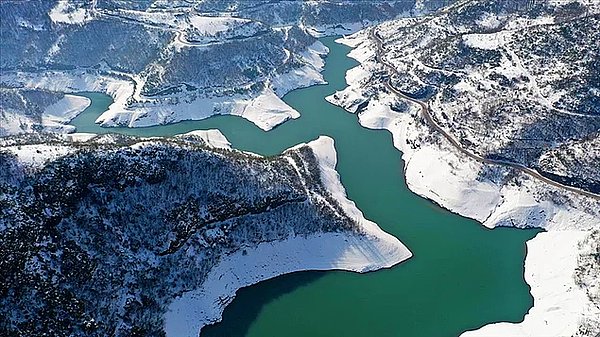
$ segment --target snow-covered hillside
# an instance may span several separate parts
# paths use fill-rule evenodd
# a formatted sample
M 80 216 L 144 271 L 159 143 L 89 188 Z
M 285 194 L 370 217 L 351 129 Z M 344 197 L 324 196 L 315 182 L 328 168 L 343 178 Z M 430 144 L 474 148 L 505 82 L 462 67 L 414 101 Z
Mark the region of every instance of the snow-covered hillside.
M 50 95 L 58 96 L 79 91 L 99 91 L 111 95 L 116 102 L 96 121 L 104 126 L 126 125 L 136 127 L 202 119 L 217 114 L 234 114 L 244 117 L 266 130 L 300 115 L 280 99 L 289 90 L 323 82 L 319 58 L 327 51 L 313 35 L 353 32 L 370 23 L 403 15 L 410 15 L 415 3 L 408 1 L 386 1 L 373 3 L 330 1 L 166 1 L 162 0 L 140 1 L 100 1 L 53 0 L 49 1 L 0 1 L 2 47 L 0 91 L 1 95 L 0 135 L 60 129 L 55 123 L 46 128 L 39 113 L 55 102 L 42 99 Z M 438 1 L 426 1 L 425 8 L 435 9 L 442 4 Z M 9 104 L 27 95 L 22 104 Z
M 598 7 L 595 3 L 573 2 L 515 1 L 463 1 L 427 17 L 394 20 L 375 27 L 376 34 L 383 40 L 381 58 L 394 67 L 396 74 L 378 61 L 376 55 L 379 48 L 370 29 L 340 40 L 356 48 L 349 54 L 362 64 L 347 73 L 348 87 L 327 99 L 358 115 L 360 123 L 368 128 L 387 129 L 392 133 L 395 146 L 403 152 L 405 178 L 411 190 L 459 214 L 476 219 L 486 226 L 540 227 L 550 231 L 529 242 L 526 275 L 535 300 L 534 307 L 522 325 L 498 325 L 467 334 L 471 336 L 516 335 L 515 331 L 532 331 L 550 312 L 571 322 L 563 330 L 556 325 L 545 330 L 545 336 L 588 335 L 597 328 L 599 267 L 579 265 L 577 261 L 588 254 L 589 246 L 582 241 L 598 240 L 592 233 L 600 228 L 600 199 L 597 188 L 597 173 L 600 169 L 600 149 L 596 146 L 600 124 L 596 92 L 598 47 Z M 553 185 L 507 165 L 492 165 L 474 157 L 523 165 L 558 183 Z M 435 122 L 473 156 L 468 156 L 442 134 L 424 117 L 423 107 L 414 100 L 422 102 Z M 411 100 L 391 92 L 386 85 L 387 80 Z M 552 249 L 554 256 L 566 264 L 555 263 L 543 253 Z M 589 191 L 584 194 L 561 188 L 560 184 Z M 580 270 L 588 273 L 587 282 L 576 282 Z M 570 284 L 582 289 L 571 291 Z M 551 283 L 554 274 L 560 278 Z
M 196 336 L 202 326 L 219 319 L 223 309 L 233 298 L 238 288 L 291 271 L 341 269 L 361 272 L 390 267 L 410 257 L 411 253 L 401 242 L 364 218 L 352 201 L 348 200 L 335 170 L 336 156 L 332 138 L 323 137 L 288 150 L 279 156 L 267 158 L 234 150 L 219 131 L 198 131 L 168 139 L 156 138 L 142 139 L 116 135 L 49 136 L 36 134 L 2 139 L 0 145 L 0 269 L 3 277 L 0 287 L 0 315 L 3 319 L 2 330 L 11 335 L 68 335 L 103 336 L 162 335 L 165 329 L 172 336 Z

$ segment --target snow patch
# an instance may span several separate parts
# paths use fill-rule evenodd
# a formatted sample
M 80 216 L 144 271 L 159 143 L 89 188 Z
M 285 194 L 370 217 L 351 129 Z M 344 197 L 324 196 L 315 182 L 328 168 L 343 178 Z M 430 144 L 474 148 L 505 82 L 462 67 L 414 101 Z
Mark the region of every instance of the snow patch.
M 233 115 L 238 115 L 252 122 L 262 129 L 266 131 L 270 130 L 276 126 L 290 119 L 294 119 L 300 117 L 300 114 L 294 109 L 281 100 L 270 87 L 263 91 L 263 93 L 254 99 L 247 101 L 238 102 L 238 106 L 230 113 Z
M 502 23 L 498 16 L 490 13 L 486 12 L 480 18 L 475 21 L 475 23 L 481 27 L 488 29 L 491 29 L 498 28 L 501 24 Z
M 35 123 L 35 121 L 28 117 L 21 114 L 12 112 L 5 109 L 0 109 L 0 137 L 28 132 L 31 132 L 31 128 Z
M 220 130 L 216 129 L 211 129 L 209 130 L 195 130 L 178 136 L 182 137 L 189 136 L 194 136 L 199 138 L 205 142 L 209 146 L 216 148 L 227 149 L 231 149 L 231 144 L 226 137 L 222 134 Z
M 486 50 L 495 50 L 509 42 L 510 35 L 503 31 L 503 32 L 494 33 L 490 34 L 466 34 L 462 36 L 463 42 L 468 46 L 474 48 Z
M 480 167 L 475 162 L 463 161 L 457 156 L 450 152 L 443 152 L 432 146 L 424 146 L 415 151 L 410 157 L 406 159 L 405 170 L 406 181 L 409 189 L 419 195 L 424 196 L 447 208 L 464 216 L 484 222 L 500 201 L 501 197 L 499 187 L 488 181 L 478 181 L 477 177 Z
M 66 134 L 64 135 L 65 139 L 66 139 L 73 142 L 86 142 L 98 136 L 97 134 L 91 133 L 69 133 L 71 134 Z
M 82 24 L 87 21 L 91 20 L 91 16 L 87 9 L 77 6 L 65 0 L 60 0 L 53 9 L 49 12 L 49 16 L 52 21 L 56 23 L 75 24 Z
M 197 29 L 200 34 L 213 36 L 220 32 L 226 31 L 237 25 L 246 23 L 251 22 L 251 20 L 239 18 L 227 17 L 219 17 L 203 16 L 195 15 L 189 17 L 189 22 L 193 28 Z
M 367 26 L 371 24 L 371 22 L 366 21 L 364 22 L 357 22 L 343 23 L 331 25 L 325 25 L 309 26 L 305 27 L 308 33 L 317 38 L 328 36 L 349 35 L 357 32 L 363 29 Z

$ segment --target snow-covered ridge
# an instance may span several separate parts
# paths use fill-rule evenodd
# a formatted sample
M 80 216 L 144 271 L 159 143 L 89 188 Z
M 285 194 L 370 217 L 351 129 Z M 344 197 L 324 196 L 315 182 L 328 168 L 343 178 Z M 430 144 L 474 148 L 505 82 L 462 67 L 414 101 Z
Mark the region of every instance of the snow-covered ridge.
M 319 41 L 316 41 L 304 52 L 300 54 L 305 64 L 304 66 L 285 73 L 276 75 L 270 82 L 270 85 L 278 97 L 282 97 L 287 93 L 295 89 L 307 87 L 318 84 L 326 84 L 321 72 L 326 64 L 323 59 L 329 51 L 325 45 Z
M 332 194 L 336 201 L 340 204 L 346 215 L 358 222 L 362 232 L 370 239 L 374 241 L 374 245 L 377 249 L 366 252 L 354 252 L 357 256 L 370 257 L 370 258 L 356 261 L 354 265 L 348 264 L 343 268 L 355 271 L 364 272 L 382 268 L 388 268 L 412 256 L 412 253 L 395 237 L 383 231 L 373 222 L 364 218 L 363 213 L 356 207 L 355 203 L 347 198 L 345 190 L 341 183 L 339 175 L 335 169 L 337 162 L 337 154 L 335 150 L 333 138 L 322 136 L 316 140 L 305 144 L 310 147 L 316 156 L 319 163 L 322 182 L 328 191 Z
M 294 236 L 282 241 L 262 243 L 255 248 L 239 251 L 222 259 L 216 267 L 212 269 L 201 289 L 186 293 L 172 303 L 165 319 L 165 328 L 168 336 L 179 337 L 196 336 L 203 326 L 220 321 L 223 310 L 235 297 L 235 292 L 240 288 L 287 273 L 305 270 L 344 270 L 364 272 L 390 267 L 411 257 L 412 253 L 396 238 L 384 232 L 374 223 L 364 218 L 353 202 L 347 199 L 335 168 L 336 162 L 336 154 L 332 138 L 322 136 L 307 144 L 300 144 L 294 148 L 309 145 L 318 159 L 322 180 L 327 189 L 341 205 L 345 213 L 359 224 L 362 233 L 317 233 L 307 236 Z
M 113 135 L 108 134 L 104 135 L 100 135 L 89 133 L 72 133 L 70 134 L 58 134 L 56 140 L 62 140 L 62 143 L 46 144 L 11 145 L 9 139 L 4 139 L 4 142 L 0 142 L 1 149 L 9 152 L 17 156 L 18 160 L 25 165 L 32 168 L 38 168 L 43 166 L 46 162 L 55 160 L 59 158 L 75 152 L 77 149 L 68 142 L 79 143 L 84 143 L 93 140 L 97 143 L 108 144 L 113 142 Z M 231 145 L 227 138 L 218 130 L 212 129 L 210 130 L 196 130 L 188 133 L 175 136 L 175 137 L 184 138 L 190 136 L 195 137 L 202 141 L 206 146 L 218 149 L 231 149 Z M 144 144 L 153 144 L 150 137 L 133 146 L 141 146 Z
M 326 48 L 306 32 L 294 26 L 284 32 L 257 20 L 216 13 L 198 13 L 185 5 L 172 10 L 132 9 L 126 4 L 106 6 L 101 4 L 62 0 L 48 10 L 52 25 L 41 25 L 39 32 L 25 27 L 23 34 L 31 34 L 32 38 L 53 40 L 49 47 L 40 53 L 46 56 L 39 60 L 34 57 L 28 61 L 37 64 L 39 71 L 31 71 L 11 62 L 21 57 L 16 44 L 7 51 L 3 66 L 10 70 L 3 73 L 2 87 L 26 91 L 31 89 L 51 91 L 58 94 L 68 94 L 80 91 L 97 91 L 113 96 L 114 102 L 96 122 L 106 126 L 120 126 L 138 127 L 166 124 L 186 120 L 198 120 L 220 114 L 232 114 L 248 119 L 264 130 L 268 130 L 290 119 L 299 117 L 299 113 L 282 101 L 281 97 L 290 90 L 325 82 L 320 73 L 323 63 L 320 57 L 327 53 Z M 34 132 L 42 123 L 33 118 L 19 118 L 18 114 L 27 115 L 24 108 L 14 107 L 4 115 L 10 116 L 10 127 L 0 126 L 2 134 Z M 80 35 L 91 34 L 99 41 L 88 54 L 73 58 L 66 50 L 72 48 L 81 49 Z M 9 4 L 2 9 L 10 20 L 21 20 L 18 11 L 33 12 L 27 3 L 20 6 Z M 111 28 L 137 41 L 142 40 L 149 42 L 138 48 L 139 56 L 126 49 L 134 43 L 110 34 Z M 47 129 L 54 131 L 72 131 L 72 128 L 62 127 L 53 122 Z M 43 110 L 49 106 L 32 95 L 30 104 L 38 105 Z M 6 39 L 17 38 L 18 33 L 12 32 Z M 219 53 L 235 55 L 235 57 L 222 57 Z M 60 30 L 66 25 L 74 25 L 69 29 Z M 42 21 L 42 16 L 33 18 Z

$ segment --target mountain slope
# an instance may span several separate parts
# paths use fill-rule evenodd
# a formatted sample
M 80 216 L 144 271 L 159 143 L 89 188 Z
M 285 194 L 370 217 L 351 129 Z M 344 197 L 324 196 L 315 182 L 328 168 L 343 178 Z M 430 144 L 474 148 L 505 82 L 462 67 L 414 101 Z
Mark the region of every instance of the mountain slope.
M 400 242 L 365 219 L 353 203 L 347 200 L 336 173 L 334 143 L 327 138 L 293 148 L 278 156 L 266 158 L 229 149 L 227 140 L 217 131 L 194 133 L 172 139 L 139 139 L 113 135 L 99 136 L 85 142 L 68 142 L 59 137 L 37 136 L 3 139 L 0 153 L 0 270 L 4 276 L 0 291 L 1 330 L 11 335 L 75 335 L 98 336 L 164 335 L 164 315 L 175 298 L 201 288 L 208 298 L 226 296 L 231 300 L 237 288 L 288 272 L 309 269 L 339 269 L 365 271 L 388 267 L 410 257 L 411 253 Z M 250 255 L 265 244 L 279 249 L 263 255 L 262 271 L 244 270 L 242 266 L 223 266 L 232 254 Z M 227 301 L 208 302 L 199 307 L 187 306 L 185 312 L 198 309 L 211 312 L 210 320 L 218 319 Z M 253 277 L 245 281 L 235 280 L 209 281 L 216 269 L 228 275 L 238 272 Z M 189 318 L 196 328 L 195 332 L 210 321 L 199 315 Z M 328 246 L 319 257 L 302 257 L 315 249 L 311 245 Z M 282 264 L 278 257 L 287 253 L 296 257 L 296 264 Z M 301 252 L 294 251 L 289 243 L 306 247 Z

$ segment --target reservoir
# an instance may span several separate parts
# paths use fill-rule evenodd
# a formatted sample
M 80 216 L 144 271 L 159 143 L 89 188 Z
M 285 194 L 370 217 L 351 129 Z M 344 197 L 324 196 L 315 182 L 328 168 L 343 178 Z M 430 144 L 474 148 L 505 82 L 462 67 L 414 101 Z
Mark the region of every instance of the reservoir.
M 324 272 L 302 272 L 278 277 L 238 291 L 238 296 L 225 311 L 222 322 L 203 329 L 202 336 L 225 337 L 313 337 L 317 336 L 372 337 L 450 337 L 495 321 L 519 322 L 534 302 L 523 278 L 526 249 L 525 242 L 535 236 L 538 231 L 503 228 L 488 230 L 477 222 L 451 213 L 412 193 L 404 182 L 401 154 L 393 145 L 390 133 L 384 130 L 369 130 L 359 125 L 357 116 L 325 101 L 325 97 L 346 86 L 345 72 L 358 64 L 346 56 L 350 48 L 334 43 L 334 38 L 323 38 L 322 42 L 330 49 L 323 74 L 328 84 L 295 90 L 285 96 L 284 101 L 301 113 L 301 117 L 287 122 L 266 133 L 243 118 L 232 116 L 217 116 L 201 121 L 189 121 L 168 125 L 143 128 L 101 128 L 93 122 L 112 102 L 111 97 L 96 93 L 81 94 L 92 99 L 92 105 L 72 121 L 78 132 L 104 133 L 115 132 L 141 136 L 169 136 L 199 129 L 220 129 L 235 148 L 265 155 L 274 155 L 291 146 L 325 135 L 333 137 L 338 155 L 337 169 L 348 195 L 367 218 L 375 222 L 384 230 L 399 238 L 414 254 L 412 258 L 390 269 L 364 274 L 334 271 Z

